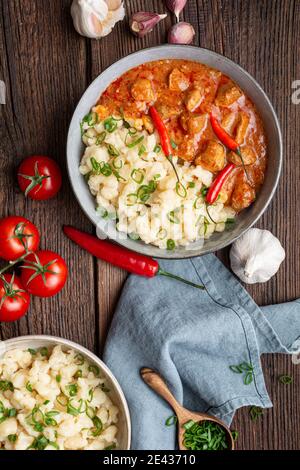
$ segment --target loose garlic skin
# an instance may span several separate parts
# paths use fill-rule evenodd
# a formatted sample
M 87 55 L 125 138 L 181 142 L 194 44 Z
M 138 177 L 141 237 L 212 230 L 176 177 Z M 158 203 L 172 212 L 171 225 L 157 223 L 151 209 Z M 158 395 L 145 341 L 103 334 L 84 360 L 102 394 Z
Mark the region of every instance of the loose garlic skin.
M 276 274 L 281 264 L 285 258 L 285 251 L 280 242 L 270 231 L 254 228 L 249 230 L 236 241 L 233 244 L 230 253 L 231 268 L 236 275 L 244 282 L 249 284 L 262 283 L 267 281 Z
M 73 23 L 76 30 L 80 35 L 93 39 L 99 39 L 109 34 L 117 22 L 123 20 L 125 16 L 125 12 L 123 2 L 122 0 L 73 0 L 71 8 L 71 14 L 73 19 Z

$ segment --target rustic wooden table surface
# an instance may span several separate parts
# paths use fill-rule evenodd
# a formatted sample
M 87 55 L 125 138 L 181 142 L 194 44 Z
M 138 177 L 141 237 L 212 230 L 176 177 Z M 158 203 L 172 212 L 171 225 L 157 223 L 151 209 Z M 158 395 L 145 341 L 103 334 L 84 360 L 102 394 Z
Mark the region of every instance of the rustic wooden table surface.
M 11 214 L 25 215 L 38 226 L 43 235 L 42 246 L 58 252 L 64 256 L 70 269 L 70 276 L 66 287 L 59 295 L 51 299 L 33 299 L 29 314 L 17 323 L 0 325 L 0 338 L 5 339 L 20 335 L 35 334 L 56 335 L 74 340 L 95 351 L 101 353 L 111 318 L 126 274 L 102 262 L 97 261 L 64 238 L 61 228 L 64 222 L 92 232 L 93 228 L 79 207 L 71 190 L 66 171 L 65 144 L 70 118 L 79 99 L 92 80 L 110 64 L 134 51 L 166 42 L 166 30 L 171 22 L 170 16 L 143 40 L 133 37 L 128 30 L 127 22 L 118 23 L 112 34 L 98 42 L 81 38 L 73 28 L 70 13 L 71 0 L 0 0 L 0 80 L 4 81 L 7 88 L 6 105 L 0 105 L 1 118 L 0 141 L 0 216 Z M 241 65 L 256 78 L 271 98 L 280 119 L 284 140 L 284 167 L 280 185 L 271 205 L 257 226 L 270 230 L 279 237 L 286 249 L 286 259 L 279 272 L 269 283 L 248 288 L 256 301 L 261 305 L 293 299 L 300 296 L 300 219 L 298 215 L 300 167 L 299 159 L 300 107 L 292 103 L 292 82 L 300 77 L 300 63 L 296 47 L 300 44 L 300 0 L 189 0 L 183 18 L 194 25 L 196 32 L 195 44 L 225 55 Z M 248 409 L 239 410 L 232 426 L 239 431 L 238 449 L 300 449 L 300 374 L 290 357 L 278 355 L 262 358 L 267 385 L 275 407 L 265 412 L 263 418 L 256 423 L 250 422 Z M 51 155 L 61 164 L 64 175 L 63 189 L 56 199 L 45 203 L 26 200 L 18 189 L 15 180 L 15 169 L 23 157 L 35 153 Z M 126 0 L 127 13 L 145 10 L 164 12 L 163 2 L 158 0 Z M 278 383 L 277 376 L 289 372 L 294 378 L 293 385 L 285 386 Z M 227 263 L 227 250 L 218 255 Z

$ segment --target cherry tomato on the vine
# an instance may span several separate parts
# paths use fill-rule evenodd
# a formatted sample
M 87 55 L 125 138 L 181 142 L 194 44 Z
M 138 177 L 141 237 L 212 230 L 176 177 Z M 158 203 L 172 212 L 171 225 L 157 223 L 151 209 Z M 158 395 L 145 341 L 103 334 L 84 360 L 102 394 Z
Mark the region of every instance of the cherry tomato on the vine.
M 35 251 L 38 249 L 40 238 L 39 232 L 36 226 L 24 217 L 18 216 L 9 216 L 0 220 L 0 257 L 8 261 L 14 261 L 21 257 L 28 251 Z
M 11 322 L 16 320 L 20 318 L 25 315 L 29 307 L 30 303 L 30 298 L 29 294 L 25 290 L 20 278 L 14 275 L 8 274 L 4 274 L 0 279 L 0 321 L 5 322 Z
M 44 250 L 31 254 L 26 257 L 22 266 L 21 267 L 22 270 L 21 279 L 25 288 L 30 294 L 41 297 L 49 297 L 55 295 L 64 287 L 68 274 L 68 270 L 65 262 L 61 256 L 51 251 Z
M 30 198 L 36 200 L 46 200 L 56 196 L 61 187 L 62 181 L 62 177 L 60 168 L 54 160 L 46 156 L 32 156 L 24 159 L 21 163 L 18 170 L 18 182 L 21 190 Z

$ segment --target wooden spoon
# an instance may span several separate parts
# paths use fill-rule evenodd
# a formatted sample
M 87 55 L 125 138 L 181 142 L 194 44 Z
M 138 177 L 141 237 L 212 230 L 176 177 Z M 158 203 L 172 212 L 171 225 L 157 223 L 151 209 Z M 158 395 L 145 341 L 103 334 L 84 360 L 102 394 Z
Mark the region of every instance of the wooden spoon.
M 206 414 L 193 412 L 188 410 L 179 404 L 170 391 L 162 377 L 155 371 L 149 368 L 141 368 L 140 373 L 142 378 L 148 386 L 149 386 L 165 400 L 166 400 L 176 413 L 178 420 L 178 441 L 180 450 L 187 450 L 183 443 L 185 430 L 183 426 L 186 423 L 190 420 L 192 420 L 198 423 L 202 421 L 210 421 L 215 423 L 225 430 L 227 438 L 228 450 L 234 450 L 234 441 L 231 433 L 229 429 L 220 419 Z

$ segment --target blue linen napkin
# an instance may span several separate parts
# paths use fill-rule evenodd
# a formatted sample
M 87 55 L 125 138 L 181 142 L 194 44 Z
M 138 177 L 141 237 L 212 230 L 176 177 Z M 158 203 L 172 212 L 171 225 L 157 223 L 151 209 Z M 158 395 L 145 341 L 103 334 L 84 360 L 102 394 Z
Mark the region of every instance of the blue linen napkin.
M 115 375 L 127 398 L 132 420 L 132 450 L 171 450 L 176 448 L 175 427 L 165 427 L 165 421 L 172 413 L 170 407 L 143 382 L 139 374 L 140 368 L 145 366 L 155 369 L 164 377 L 178 401 L 191 410 L 206 412 L 219 417 L 229 425 L 237 408 L 249 405 L 254 405 L 264 408 L 272 406 L 265 384 L 260 359 L 261 353 L 294 353 L 293 344 L 300 336 L 300 305 L 299 301 L 259 308 L 239 282 L 213 254 L 182 261 L 160 261 L 161 268 L 206 286 L 205 292 L 161 276 L 151 279 L 131 275 L 127 280 L 114 317 L 105 348 L 104 360 Z M 254 369 L 254 380 L 248 385 L 243 384 L 243 375 L 232 372 L 229 367 L 244 362 L 251 363 Z

